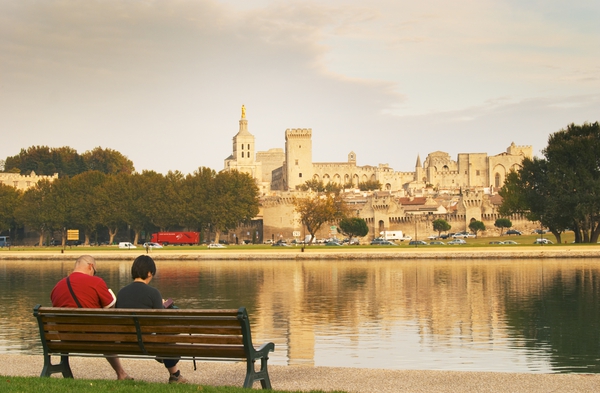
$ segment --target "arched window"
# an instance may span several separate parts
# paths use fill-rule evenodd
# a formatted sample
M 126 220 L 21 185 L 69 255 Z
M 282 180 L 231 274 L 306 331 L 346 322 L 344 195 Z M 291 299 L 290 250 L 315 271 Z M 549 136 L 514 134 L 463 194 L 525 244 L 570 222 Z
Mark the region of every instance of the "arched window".
M 495 187 L 499 188 L 500 186 L 500 175 L 501 174 L 497 173 L 495 175 Z

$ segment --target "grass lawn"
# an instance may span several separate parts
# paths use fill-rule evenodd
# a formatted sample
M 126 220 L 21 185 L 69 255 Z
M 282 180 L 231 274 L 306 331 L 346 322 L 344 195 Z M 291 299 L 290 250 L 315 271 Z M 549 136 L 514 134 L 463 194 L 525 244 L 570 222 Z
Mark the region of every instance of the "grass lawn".
M 139 381 L 95 380 L 52 378 L 0 376 L 0 392 L 33 392 L 37 391 L 47 393 L 78 392 L 90 393 L 121 392 L 135 392 L 152 393 L 175 392 L 233 393 L 248 393 L 250 390 L 238 387 L 223 386 L 219 387 L 196 385 L 191 384 L 187 385 L 172 385 L 161 383 L 151 383 Z M 269 392 L 278 393 L 290 393 L 290 391 L 272 390 Z M 312 390 L 311 393 L 324 393 L 320 390 Z M 331 391 L 328 393 L 345 393 L 341 391 Z M 258 389 L 252 389 L 255 391 L 262 391 Z M 298 390 L 294 393 L 301 393 Z

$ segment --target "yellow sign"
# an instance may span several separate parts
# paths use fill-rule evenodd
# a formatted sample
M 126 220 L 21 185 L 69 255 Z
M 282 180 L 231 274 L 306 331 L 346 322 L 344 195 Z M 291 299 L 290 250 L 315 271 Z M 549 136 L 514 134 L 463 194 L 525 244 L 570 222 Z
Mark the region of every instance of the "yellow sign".
M 67 240 L 79 240 L 79 230 L 67 230 Z

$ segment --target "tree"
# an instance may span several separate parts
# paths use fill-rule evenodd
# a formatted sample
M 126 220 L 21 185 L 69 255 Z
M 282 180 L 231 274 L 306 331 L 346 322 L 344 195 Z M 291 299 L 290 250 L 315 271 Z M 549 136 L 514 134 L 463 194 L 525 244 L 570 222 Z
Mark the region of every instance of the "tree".
M 69 147 L 51 148 L 47 146 L 33 146 L 27 149 L 22 149 L 18 155 L 6 158 L 5 163 L 6 170 L 12 171 L 16 170 L 23 175 L 28 175 L 33 171 L 39 175 L 51 175 L 58 173 L 59 177 L 72 176 L 83 172 L 87 169 L 83 159 L 75 150 Z
M 20 195 L 21 195 L 20 191 L 13 187 L 4 184 L 0 184 L 0 233 L 6 230 L 13 228 L 15 225 L 15 212 L 17 208 L 19 201 Z
M 309 245 L 314 239 L 316 234 L 323 224 L 330 222 L 337 222 L 347 215 L 347 206 L 339 194 L 318 194 L 302 198 L 297 198 L 294 200 L 295 210 L 299 215 L 301 224 L 305 226 L 310 235 Z M 302 249 L 304 250 L 306 241 Z
M 512 222 L 507 218 L 499 218 L 495 221 L 494 226 L 501 229 L 501 235 L 502 237 L 503 233 L 504 228 L 508 228 L 512 227 Z
M 84 244 L 89 245 L 91 235 L 102 222 L 101 199 L 98 194 L 105 181 L 106 177 L 103 172 L 95 171 L 87 171 L 72 177 L 71 182 L 70 198 L 73 205 L 71 216 L 70 223 L 80 229 L 83 229 L 84 239 Z
M 441 232 L 449 231 L 451 228 L 451 226 L 446 220 L 442 219 L 437 219 L 432 222 L 433 228 L 434 230 L 438 232 L 438 237 L 441 237 Z
M 200 167 L 191 174 L 189 174 L 182 180 L 181 193 L 183 212 L 181 219 L 181 223 L 185 226 L 191 228 L 195 228 L 201 231 L 207 229 L 210 221 L 210 213 L 209 209 L 211 205 L 210 196 L 210 192 L 216 172 L 210 168 L 204 167 Z
M 210 200 L 210 214 L 209 221 L 215 231 L 215 242 L 218 243 L 220 232 L 225 232 L 234 229 L 242 222 L 248 222 L 257 215 L 259 211 L 258 188 L 255 181 L 249 174 L 236 171 L 223 171 L 215 175 L 213 187 L 209 190 Z
M 106 174 L 112 174 L 123 173 L 130 174 L 134 172 L 134 166 L 132 161 L 119 152 L 111 149 L 102 149 L 101 147 L 97 147 L 92 150 L 84 152 L 82 156 L 85 163 L 87 170 L 96 170 Z
M 361 218 L 357 217 L 344 217 L 338 222 L 338 227 L 342 233 L 352 239 L 352 237 L 363 237 L 367 235 L 369 231 L 368 227 L 365 220 Z
M 51 226 L 51 216 L 53 207 L 51 201 L 52 184 L 49 180 L 45 179 L 36 183 L 34 187 L 27 189 L 20 198 L 19 203 L 15 212 L 15 216 L 20 225 L 23 225 L 37 231 L 40 235 L 38 245 L 44 245 L 44 238 Z
M 116 235 L 120 227 L 126 224 L 126 220 L 128 205 L 127 207 L 128 196 L 130 192 L 129 185 L 130 175 L 121 172 L 116 174 L 107 176 L 103 184 L 96 192 L 96 196 L 98 205 L 99 221 L 108 229 L 109 237 L 109 244 L 113 244 Z
M 369 181 L 361 182 L 358 184 L 358 188 L 362 191 L 373 191 L 382 189 L 382 185 L 379 181 L 375 180 L 367 180 Z
M 549 136 L 547 147 L 542 151 L 546 159 L 524 159 L 520 171 L 510 173 L 499 193 L 504 199 L 499 211 L 503 216 L 515 213 L 524 213 L 531 221 L 538 221 L 552 232 L 559 243 L 561 242 L 561 233 L 569 228 L 574 230 L 576 243 L 587 242 L 596 243 L 600 234 L 600 165 L 598 159 L 600 155 L 600 126 L 597 122 L 592 124 L 586 123 L 581 126 L 572 125 Z
M 482 221 L 474 220 L 470 222 L 469 227 L 470 230 L 475 233 L 476 237 L 477 237 L 479 231 L 485 231 L 486 229 L 484 224 Z

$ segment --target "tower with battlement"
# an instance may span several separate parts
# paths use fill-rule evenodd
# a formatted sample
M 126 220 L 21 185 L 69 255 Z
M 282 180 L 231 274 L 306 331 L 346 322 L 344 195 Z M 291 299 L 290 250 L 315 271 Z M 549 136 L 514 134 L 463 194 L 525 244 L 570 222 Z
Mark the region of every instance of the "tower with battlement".
M 285 161 L 283 165 L 283 173 L 284 177 L 283 182 L 284 190 L 295 190 L 297 186 L 304 184 L 307 180 L 311 180 L 313 176 L 312 147 L 312 129 L 287 129 L 285 132 Z

